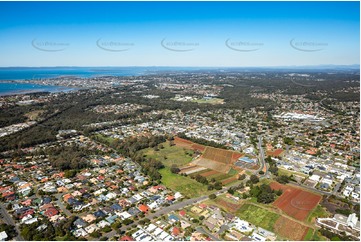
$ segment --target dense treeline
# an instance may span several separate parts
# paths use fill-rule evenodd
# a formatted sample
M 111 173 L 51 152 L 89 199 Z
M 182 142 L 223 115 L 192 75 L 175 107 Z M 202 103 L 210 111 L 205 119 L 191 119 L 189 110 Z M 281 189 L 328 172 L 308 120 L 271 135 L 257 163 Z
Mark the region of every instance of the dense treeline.
M 138 153 L 139 150 L 147 148 L 153 148 L 159 146 L 157 145 L 166 141 L 166 136 L 152 136 L 148 137 L 144 136 L 140 136 L 138 137 L 129 137 L 121 141 L 116 139 L 108 143 L 109 146 L 120 151 L 124 155 L 131 158 L 136 162 L 142 167 L 144 173 L 154 180 L 161 180 L 161 175 L 158 170 L 164 168 L 164 166 L 161 162 L 151 158 L 147 158 Z M 94 138 L 100 140 L 100 137 L 94 136 Z
M 16 230 L 15 226 L 9 224 L 3 223 L 1 223 L 0 226 L 0 231 L 5 231 L 8 237 L 7 240 L 11 240 L 18 235 L 18 234 Z
M 322 235 L 326 237 L 332 241 L 354 241 L 354 239 L 352 237 L 348 236 L 343 232 L 339 234 L 334 233 L 331 231 L 327 229 L 323 228 L 322 227 L 319 231 Z
M 251 88 L 242 86 L 235 86 L 231 87 L 225 87 L 223 91 L 221 92 L 220 97 L 220 98 L 224 99 L 225 103 L 222 107 L 233 109 L 238 109 L 247 110 L 251 108 L 262 108 L 262 110 L 271 110 L 275 107 L 275 103 L 272 101 L 264 99 L 260 99 L 251 97 L 250 92 L 251 92 Z
M 88 166 L 88 162 L 85 157 L 89 152 L 87 149 L 78 147 L 79 146 L 73 145 L 71 146 L 63 146 L 48 148 L 46 151 L 47 155 L 48 153 L 50 158 L 49 161 L 51 162 L 52 166 L 57 168 L 63 171 L 66 170 L 75 169 L 80 169 L 84 168 Z
M 253 197 L 257 198 L 257 202 L 267 204 L 272 203 L 275 199 L 277 194 L 277 196 L 279 196 L 283 193 L 282 192 L 281 190 L 272 190 L 270 186 L 265 184 L 263 184 L 259 186 L 252 186 L 250 192 L 249 190 L 249 195 Z
M 46 241 L 59 240 L 56 238 L 61 238 L 61 240 L 68 241 L 82 241 L 85 239 L 81 237 L 77 238 L 70 232 L 74 227 L 73 223 L 77 217 L 74 216 L 58 222 L 54 225 L 44 218 L 40 221 L 30 224 L 22 224 L 20 227 L 22 237 L 27 241 Z M 37 229 L 41 226 L 45 227 L 42 229 Z

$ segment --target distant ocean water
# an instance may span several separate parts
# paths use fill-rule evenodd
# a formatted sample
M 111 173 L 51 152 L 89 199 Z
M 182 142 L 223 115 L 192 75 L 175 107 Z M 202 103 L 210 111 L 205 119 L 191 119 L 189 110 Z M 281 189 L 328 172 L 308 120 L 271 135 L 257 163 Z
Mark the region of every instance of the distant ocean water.
M 49 86 L 33 84 L 23 83 L 1 83 L 0 81 L 0 96 L 3 96 L 17 94 L 22 94 L 38 92 L 63 92 L 68 91 L 75 90 L 75 88 L 64 87 L 58 86 Z
M 63 76 L 91 77 L 98 76 L 112 75 L 113 76 L 136 76 L 141 75 L 150 71 L 150 68 L 140 67 L 72 67 L 43 67 L 39 68 L 15 67 L 8 68 L 0 68 L 0 80 L 16 80 L 49 78 L 53 78 Z
M 75 76 L 84 78 L 89 77 L 112 75 L 113 76 L 134 76 L 141 75 L 145 72 L 147 72 L 146 68 L 129 67 L 129 68 L 122 67 L 116 68 L 106 67 L 102 68 L 80 67 L 68 68 L 70 67 L 40 68 L 31 68 L 16 67 L 12 68 L 0 68 L 0 91 L 0 96 L 15 94 L 29 93 L 34 92 L 54 92 L 74 90 L 74 88 L 63 87 L 57 86 L 49 86 L 33 84 L 11 83 L 6 82 L 6 80 L 10 81 L 17 80 L 26 80 L 48 78 L 53 78 L 63 76 Z

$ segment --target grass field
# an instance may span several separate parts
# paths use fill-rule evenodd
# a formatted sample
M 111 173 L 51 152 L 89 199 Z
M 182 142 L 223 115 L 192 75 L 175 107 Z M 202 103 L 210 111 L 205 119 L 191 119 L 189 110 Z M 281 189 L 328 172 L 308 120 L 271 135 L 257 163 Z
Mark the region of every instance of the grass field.
M 224 103 L 224 99 L 216 98 L 213 98 L 209 99 L 198 99 L 191 101 L 194 102 L 195 102 L 203 104 L 222 104 Z
M 229 172 L 228 171 L 228 175 L 233 176 L 237 174 L 238 173 L 237 170 L 236 170 L 232 168 L 231 168 Z
M 40 115 L 46 111 L 44 110 L 36 110 L 29 112 L 23 115 L 25 116 L 30 120 L 37 120 Z
M 278 172 L 279 176 L 284 175 L 288 176 L 293 175 L 298 175 L 303 177 L 307 177 L 307 175 L 303 173 L 299 172 L 292 171 L 280 168 L 279 167 Z
M 103 143 L 110 145 L 113 141 L 114 142 L 115 139 L 111 137 L 100 134 L 95 134 L 96 139 L 100 142 Z
M 236 215 L 245 220 L 255 225 L 263 228 L 267 230 L 273 231 L 274 229 L 274 225 L 277 220 L 280 216 L 280 215 L 269 211 L 251 204 L 244 204 L 236 213 Z
M 162 176 L 161 182 L 167 187 L 175 191 L 179 191 L 182 195 L 190 197 L 198 197 L 204 195 L 210 194 L 212 191 L 207 191 L 207 186 L 200 183 L 188 177 L 183 176 L 176 174 L 171 173 L 169 168 L 166 168 L 159 170 Z
M 219 181 L 232 177 L 231 175 L 220 173 L 216 174 L 215 174 L 207 177 L 208 181 L 209 180 L 213 178 L 215 178 L 217 182 L 218 181 Z
M 328 239 L 320 234 L 318 230 L 315 231 L 314 229 L 310 228 L 309 229 L 306 235 L 303 240 L 306 241 L 327 241 Z
M 320 205 L 317 205 L 316 209 L 315 207 L 314 209 L 309 215 L 307 219 L 308 222 L 313 223 L 316 217 L 322 218 L 324 217 L 328 217 L 330 214 L 327 210 Z
M 170 167 L 174 164 L 175 164 L 179 167 L 188 164 L 192 159 L 193 150 L 184 150 L 184 148 L 176 146 L 170 146 L 168 142 L 166 142 L 162 143 L 162 144 L 164 148 L 163 149 L 159 149 L 159 151 L 155 151 L 153 148 L 149 148 L 142 150 L 143 154 L 150 158 L 153 158 L 157 160 L 162 162 L 166 167 Z M 185 153 L 187 152 L 188 154 Z
M 309 228 L 307 233 L 305 237 L 304 238 L 305 241 L 311 241 L 313 239 L 314 235 L 314 230 L 315 229 Z

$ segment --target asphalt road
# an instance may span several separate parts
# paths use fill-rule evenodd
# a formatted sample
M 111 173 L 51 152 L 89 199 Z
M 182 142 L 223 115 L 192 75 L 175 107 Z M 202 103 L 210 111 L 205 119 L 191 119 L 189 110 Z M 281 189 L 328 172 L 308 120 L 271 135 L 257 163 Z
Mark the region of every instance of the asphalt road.
M 15 238 L 17 242 L 18 241 L 24 241 L 24 239 L 20 234 L 20 232 L 17 225 L 15 223 L 11 216 L 12 215 L 9 215 L 6 209 L 2 203 L 0 203 L 0 214 L 2 215 L 2 219 L 8 224 L 15 226 L 16 230 L 18 234 Z
M 204 227 L 198 227 L 197 226 L 196 231 L 201 233 L 204 234 L 208 235 L 213 241 L 220 241 L 220 239 L 212 234 L 213 233 L 208 232 Z
M 265 166 L 266 167 L 266 171 L 262 176 L 261 174 L 260 178 L 270 178 L 268 171 L 267 163 L 265 162 L 265 158 L 264 151 L 262 147 L 262 135 L 258 136 L 258 144 L 259 156 L 260 168 L 254 173 L 257 175 L 258 175 L 260 170 L 261 172 Z
M 56 203 L 59 207 L 68 217 L 72 216 L 72 213 L 65 207 L 61 201 L 61 198 L 63 194 L 56 194 L 55 196 L 57 200 L 56 199 Z

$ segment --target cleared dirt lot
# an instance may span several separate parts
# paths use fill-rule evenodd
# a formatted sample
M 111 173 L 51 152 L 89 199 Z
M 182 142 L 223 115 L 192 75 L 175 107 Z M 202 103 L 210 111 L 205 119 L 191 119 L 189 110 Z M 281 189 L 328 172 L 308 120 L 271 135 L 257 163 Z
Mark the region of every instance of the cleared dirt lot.
M 279 208 L 289 215 L 301 221 L 305 220 L 308 216 L 311 211 L 316 207 L 321 200 L 321 196 L 301 189 L 290 186 L 280 184 L 276 182 L 272 182 L 270 185 L 272 189 L 277 190 L 281 189 L 284 193 L 272 204 Z

